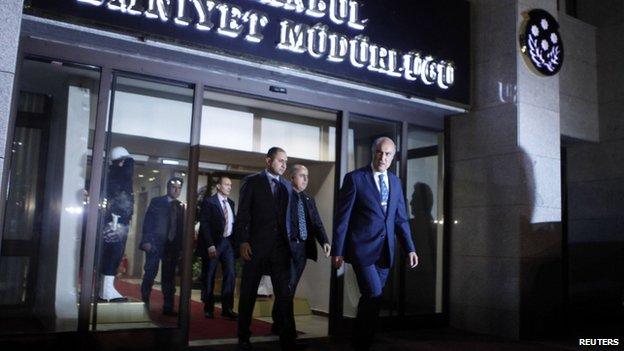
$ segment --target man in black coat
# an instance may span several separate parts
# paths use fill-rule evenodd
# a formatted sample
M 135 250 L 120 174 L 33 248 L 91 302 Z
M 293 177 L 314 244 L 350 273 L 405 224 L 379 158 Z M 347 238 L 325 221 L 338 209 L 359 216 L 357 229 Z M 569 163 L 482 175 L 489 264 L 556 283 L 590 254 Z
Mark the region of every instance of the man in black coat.
M 202 300 L 204 304 L 204 314 L 206 318 L 214 318 L 214 284 L 216 269 L 220 261 L 222 267 L 223 277 L 221 295 L 222 309 L 221 316 L 230 319 L 234 319 L 238 316 L 232 309 L 235 284 L 235 247 L 232 233 L 235 220 L 234 214 L 235 202 L 228 198 L 232 187 L 232 182 L 229 177 L 221 176 L 216 185 L 217 192 L 213 195 L 203 199 L 199 216 L 200 226 L 197 251 L 202 260 Z
M 274 146 L 266 153 L 266 170 L 246 178 L 241 189 L 235 231 L 235 236 L 240 246 L 240 253 L 244 260 L 239 305 L 238 328 L 239 350 L 251 350 L 251 345 L 249 339 L 251 334 L 250 326 L 258 288 L 261 277 L 268 270 L 272 280 L 275 296 L 275 303 L 283 320 L 279 331 L 281 347 L 286 350 L 294 349 L 295 336 L 292 294 L 289 286 L 291 278 L 290 225 L 290 200 L 292 192 L 292 185 L 281 176 L 287 168 L 287 156 L 284 150 Z
M 178 315 L 174 310 L 175 280 L 175 274 L 182 248 L 182 241 L 184 230 L 184 215 L 185 209 L 184 204 L 177 199 L 180 195 L 183 182 L 181 178 L 173 177 L 167 183 L 167 195 L 154 198 L 150 201 L 143 224 L 143 234 L 140 246 L 141 250 L 145 251 L 146 257 L 144 268 L 144 274 L 141 286 L 142 300 L 149 306 L 150 295 L 159 266 L 160 261 L 162 261 L 161 285 L 164 298 L 163 307 L 163 314 L 170 316 Z
M 316 242 L 320 244 L 326 257 L 329 257 L 331 247 L 318 211 L 314 198 L 303 192 L 307 187 L 309 179 L 309 171 L 304 165 L 296 164 L 291 167 L 291 178 L 293 189 L 291 208 L 292 222 L 293 234 L 292 232 L 290 243 L 293 259 L 291 267 L 291 276 L 290 287 L 294 296 L 299 281 L 303 273 L 308 259 L 316 261 L 318 255 L 317 253 Z M 279 324 L 281 319 L 278 315 L 278 311 L 274 306 L 272 313 L 274 323 L 271 329 L 274 333 L 281 329 Z

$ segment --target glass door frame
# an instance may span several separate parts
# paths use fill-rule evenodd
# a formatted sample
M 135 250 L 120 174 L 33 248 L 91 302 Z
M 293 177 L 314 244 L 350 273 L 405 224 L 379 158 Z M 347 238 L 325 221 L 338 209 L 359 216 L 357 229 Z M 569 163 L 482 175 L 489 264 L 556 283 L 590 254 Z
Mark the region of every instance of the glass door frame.
M 404 255 L 399 255 L 395 263 L 399 278 L 399 316 L 382 317 L 382 325 L 384 330 L 409 330 L 421 327 L 441 327 L 448 324 L 448 290 L 448 259 L 449 245 L 448 234 L 450 229 L 448 221 L 443 221 L 443 235 L 444 239 L 442 250 L 443 254 L 442 261 L 442 312 L 428 315 L 406 315 L 405 274 L 407 268 Z M 348 111 L 341 111 L 338 117 L 336 137 L 336 158 L 337 169 L 335 181 L 336 187 L 335 191 L 334 210 L 337 204 L 339 188 L 341 187 L 343 178 L 348 172 L 349 125 L 352 118 L 361 117 L 370 118 L 381 121 L 401 123 L 399 134 L 400 138 L 399 153 L 394 157 L 399 167 L 399 176 L 403 190 L 403 196 L 406 197 L 409 152 L 408 147 L 408 135 L 410 126 L 418 126 L 405 120 L 383 119 L 372 117 L 368 117 L 358 113 L 357 115 Z M 333 336 L 337 336 L 349 334 L 353 319 L 345 317 L 343 312 L 344 296 L 344 274 L 339 276 L 337 268 L 332 267 L 330 287 L 330 301 L 329 334 Z M 436 147 L 438 151 L 437 155 L 442 159 L 440 163 L 441 167 L 438 178 L 438 182 L 443 188 L 443 197 L 439 200 L 443 201 L 443 209 L 442 218 L 449 218 L 450 204 L 450 192 L 448 171 L 449 129 L 446 120 L 444 131 L 436 131 L 444 134 L 443 141 Z M 356 165 L 357 168 L 362 165 Z
M 65 62 L 75 62 L 100 68 L 101 72 L 97 105 L 93 146 L 93 160 L 89 192 L 91 199 L 99 199 L 102 189 L 105 151 L 107 140 L 106 129 L 109 113 L 109 103 L 114 72 L 122 72 L 140 76 L 187 83 L 194 88 L 189 159 L 189 173 L 187 193 L 188 208 L 195 208 L 196 203 L 195 194 L 198 180 L 201 122 L 204 92 L 206 88 L 257 97 L 291 105 L 302 105 L 319 109 L 337 111 L 336 128 L 336 170 L 334 190 L 334 208 L 342 180 L 347 171 L 348 134 L 350 114 L 388 116 L 387 120 L 402 123 L 401 134 L 401 173 L 406 172 L 407 133 L 408 121 L 419 122 L 413 118 L 421 107 L 414 105 L 392 105 L 387 96 L 378 97 L 379 101 L 368 104 L 361 104 L 358 99 L 353 99 L 354 92 L 347 87 L 341 88 L 344 94 L 318 97 L 309 93 L 323 83 L 313 82 L 301 89 L 288 79 L 289 95 L 276 95 L 267 88 L 268 82 L 253 77 L 236 81 L 224 80 L 221 73 L 203 67 L 178 64 L 173 54 L 170 62 L 152 60 L 148 57 L 138 57 L 118 52 L 101 51 L 97 47 L 86 47 L 69 43 L 65 37 L 55 41 L 46 39 L 45 34 L 43 38 L 24 36 L 20 43 L 21 48 L 18 64 L 29 56 L 41 56 Z M 82 258 L 83 266 L 80 278 L 82 282 L 79 299 L 78 332 L 90 340 L 92 304 L 96 295 L 94 280 L 98 221 L 100 216 L 92 215 L 87 218 L 84 240 L 85 247 Z M 170 340 L 174 345 L 187 346 L 189 334 L 189 306 L 192 280 L 191 273 L 192 256 L 186 254 L 181 264 L 183 271 L 181 283 L 180 308 L 178 328 L 166 328 L 123 330 L 123 336 L 146 332 L 154 340 Z M 332 268 L 329 303 L 329 335 L 341 334 L 345 330 L 342 316 L 343 282 L 336 274 L 336 270 Z M 190 210 L 186 217 L 186 236 L 183 244 L 186 253 L 192 252 L 192 234 L 195 212 Z M 424 125 L 435 125 L 442 130 L 437 116 L 431 114 L 421 118 Z M 101 205 L 98 201 L 90 201 L 87 206 L 88 213 L 99 214 Z M 116 340 L 115 332 L 98 333 L 100 340 Z M 446 316 L 448 309 L 447 296 L 448 284 L 445 284 L 444 293 L 445 298 L 444 311 Z M 445 185 L 445 197 L 449 195 L 449 188 Z M 449 203 L 445 198 L 445 214 Z M 52 40 L 58 33 L 49 33 Z M 15 107 L 10 118 L 15 119 Z M 446 282 L 448 274 L 445 269 L 444 276 Z M 293 79 L 299 79 L 305 82 L 306 77 Z M 445 237 L 447 232 L 445 223 Z M 447 259 L 445 254 L 445 268 Z

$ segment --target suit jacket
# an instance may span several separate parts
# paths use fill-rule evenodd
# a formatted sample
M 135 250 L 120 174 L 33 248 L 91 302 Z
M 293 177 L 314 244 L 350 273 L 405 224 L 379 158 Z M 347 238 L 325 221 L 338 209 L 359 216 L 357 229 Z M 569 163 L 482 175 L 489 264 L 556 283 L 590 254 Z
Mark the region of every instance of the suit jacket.
M 280 189 L 278 198 L 274 197 L 265 171 L 246 177 L 241 188 L 235 226 L 235 237 L 238 245 L 245 242 L 251 243 L 252 258 L 262 258 L 268 256 L 273 248 L 276 240 L 282 238 L 288 241 L 291 230 L 290 203 L 292 195 L 292 185 L 280 176 Z
M 197 254 L 202 257 L 206 256 L 207 250 L 210 246 L 218 246 L 224 238 L 223 233 L 225 225 L 225 220 L 223 207 L 218 198 L 218 194 L 216 194 L 204 198 L 201 204 L 199 217 L 200 225 L 197 248 Z M 234 201 L 228 198 L 228 202 L 232 210 L 233 216 L 235 212 L 235 205 Z M 234 225 L 232 228 L 232 234 L 227 238 L 232 240 L 234 232 Z M 236 223 L 235 217 L 233 217 L 234 223 Z
M 345 177 L 340 190 L 334 226 L 334 232 L 332 250 L 332 256 L 343 256 L 346 262 L 365 266 L 373 264 L 380 259 L 385 242 L 388 242 L 388 256 L 390 267 L 393 262 L 397 236 L 406 252 L 416 252 L 411 236 L 404 197 L 400 181 L 393 173 L 388 172 L 389 196 L 386 216 L 383 212 L 380 193 L 373 178 L 373 172 L 371 167 L 367 166 L 348 173 Z
M 317 260 L 318 254 L 315 239 L 322 246 L 329 242 L 326 232 L 318 211 L 314 198 L 310 196 L 305 192 L 301 192 L 300 195 L 304 204 L 306 219 L 306 226 L 308 235 L 305 244 L 306 257 L 315 261 Z M 297 220 L 296 195 L 293 195 L 293 207 L 291 210 L 293 217 L 293 222 Z M 293 224 L 293 231 L 299 226 Z M 293 232 L 292 235 L 297 237 L 298 233 Z
M 145 215 L 142 231 L 142 238 L 139 249 L 143 250 L 143 244 L 149 243 L 157 249 L 159 253 L 163 253 L 168 240 L 168 229 L 172 202 L 169 201 L 169 197 L 167 195 L 156 197 L 151 200 Z M 181 250 L 184 225 L 184 206 L 179 200 L 173 200 L 173 206 L 177 206 L 176 231 L 176 235 L 172 243 L 175 249 Z

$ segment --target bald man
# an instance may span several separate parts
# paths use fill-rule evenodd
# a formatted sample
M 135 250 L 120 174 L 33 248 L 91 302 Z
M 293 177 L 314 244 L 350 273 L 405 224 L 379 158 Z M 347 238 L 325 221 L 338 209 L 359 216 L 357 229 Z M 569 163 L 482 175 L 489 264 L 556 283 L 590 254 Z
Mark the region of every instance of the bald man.
M 292 187 L 293 187 L 291 206 L 291 221 L 293 228 L 293 233 L 290 239 L 292 258 L 290 287 L 293 297 L 296 291 L 298 283 L 303 273 L 308 259 L 316 261 L 318 256 L 316 242 L 321 246 L 326 257 L 329 256 L 331 247 L 323 224 L 318 211 L 314 198 L 305 192 L 308 185 L 309 177 L 309 171 L 304 165 L 296 164 L 290 169 Z M 272 329 L 273 333 L 277 333 L 281 329 L 279 324 L 282 319 L 278 317 L 278 312 L 274 305 L 272 314 L 274 322 Z
M 344 261 L 352 264 L 361 294 L 359 302 L 352 343 L 355 350 L 369 350 L 373 341 L 380 306 L 382 291 L 393 263 L 396 244 L 398 238 L 409 257 L 409 263 L 412 268 L 417 267 L 418 261 L 411 235 L 403 192 L 399 178 L 388 170 L 396 152 L 396 145 L 390 138 L 382 137 L 375 140 L 372 146 L 372 160 L 370 165 L 356 170 L 345 175 L 339 195 L 334 225 L 332 252 L 332 260 L 335 268 L 340 268 Z

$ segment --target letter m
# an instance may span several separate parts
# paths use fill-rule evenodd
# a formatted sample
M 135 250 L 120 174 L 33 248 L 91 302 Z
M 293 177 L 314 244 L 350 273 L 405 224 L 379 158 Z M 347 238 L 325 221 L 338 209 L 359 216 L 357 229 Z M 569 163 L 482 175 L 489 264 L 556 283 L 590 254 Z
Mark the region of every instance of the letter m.
M 278 45 L 279 49 L 287 50 L 298 53 L 304 53 L 307 49 L 307 33 L 309 26 L 302 24 L 297 24 L 292 21 L 288 20 L 282 20 L 280 24 L 281 28 L 280 42 Z

